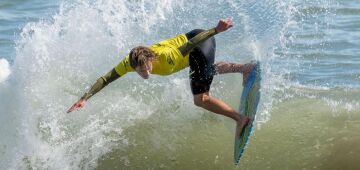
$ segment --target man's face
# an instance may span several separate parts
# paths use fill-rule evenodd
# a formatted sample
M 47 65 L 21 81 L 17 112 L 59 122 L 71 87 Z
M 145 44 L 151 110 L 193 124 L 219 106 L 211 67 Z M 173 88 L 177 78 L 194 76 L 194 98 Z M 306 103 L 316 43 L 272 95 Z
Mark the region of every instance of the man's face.
M 150 75 L 150 74 L 152 71 L 152 65 L 151 61 L 147 61 L 143 66 L 139 66 L 135 68 L 135 71 L 144 79 L 148 79 Z

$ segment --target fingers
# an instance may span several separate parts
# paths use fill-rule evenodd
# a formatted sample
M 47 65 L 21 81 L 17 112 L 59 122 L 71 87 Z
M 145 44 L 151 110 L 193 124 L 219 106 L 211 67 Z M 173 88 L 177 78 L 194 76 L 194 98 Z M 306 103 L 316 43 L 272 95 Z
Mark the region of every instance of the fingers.
M 233 23 L 232 18 L 228 18 L 226 21 L 226 25 L 227 24 L 229 28 L 233 26 Z
M 230 17 L 226 19 L 226 23 L 232 25 L 233 23 L 232 18 Z
M 220 20 L 220 24 L 227 29 L 232 27 L 233 25 L 233 23 L 232 18 L 228 18 L 226 19 L 222 19 Z
M 69 113 L 75 110 L 77 110 L 84 107 L 86 103 L 86 100 L 85 99 L 81 99 L 74 104 L 72 106 L 68 111 L 67 109 L 67 113 Z
M 232 17 L 229 17 L 225 19 L 221 19 L 221 21 L 226 22 L 232 22 Z
M 74 103 L 76 104 L 72 104 L 74 105 L 66 112 L 69 113 L 75 110 L 76 109 L 78 109 L 82 106 L 78 103 Z
M 233 25 L 232 17 L 229 17 L 225 19 L 220 20 L 223 21 L 221 22 L 228 24 L 229 25 Z
M 75 107 L 75 103 L 72 107 L 67 110 L 67 113 L 69 113 L 73 111 Z
M 78 103 L 74 103 L 76 104 L 73 104 L 71 108 L 66 112 L 69 113 L 73 111 L 78 108 Z

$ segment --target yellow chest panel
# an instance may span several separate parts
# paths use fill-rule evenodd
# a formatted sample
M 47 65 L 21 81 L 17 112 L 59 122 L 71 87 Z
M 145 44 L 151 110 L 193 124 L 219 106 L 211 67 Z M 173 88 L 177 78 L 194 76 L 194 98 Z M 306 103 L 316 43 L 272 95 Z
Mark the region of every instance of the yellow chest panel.
M 152 45 L 149 47 L 156 55 L 156 59 L 152 62 L 153 66 L 152 74 L 163 75 L 168 75 L 179 71 L 189 66 L 189 55 L 183 56 L 178 49 L 178 48 L 184 44 L 188 41 L 184 33 L 174 37 L 160 42 Z M 130 66 L 129 57 L 130 56 L 126 56 L 115 68 L 116 72 L 121 76 L 125 74 L 135 70 Z

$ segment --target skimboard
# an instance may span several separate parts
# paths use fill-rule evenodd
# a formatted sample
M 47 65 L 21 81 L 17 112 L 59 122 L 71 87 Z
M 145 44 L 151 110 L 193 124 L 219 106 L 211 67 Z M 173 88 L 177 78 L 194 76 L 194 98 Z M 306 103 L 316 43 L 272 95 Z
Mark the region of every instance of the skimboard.
M 260 97 L 260 84 L 261 76 L 260 63 L 258 62 L 251 62 L 255 65 L 253 69 L 250 73 L 248 77 L 247 81 L 244 85 L 240 100 L 239 112 L 251 118 L 252 121 L 246 126 L 243 129 L 240 135 L 240 136 L 235 134 L 234 153 L 234 161 L 235 165 L 239 165 L 240 159 L 245 149 L 248 142 L 249 138 L 251 135 L 256 112 Z

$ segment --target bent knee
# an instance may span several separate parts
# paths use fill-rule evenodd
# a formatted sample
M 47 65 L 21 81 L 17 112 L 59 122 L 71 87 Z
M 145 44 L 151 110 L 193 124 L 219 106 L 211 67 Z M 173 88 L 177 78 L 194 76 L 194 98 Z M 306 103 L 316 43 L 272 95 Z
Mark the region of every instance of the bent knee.
M 202 107 L 203 106 L 210 101 L 210 96 L 208 94 L 204 93 L 196 95 L 194 95 L 194 104 L 199 107 Z

